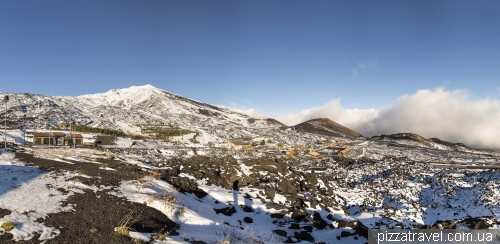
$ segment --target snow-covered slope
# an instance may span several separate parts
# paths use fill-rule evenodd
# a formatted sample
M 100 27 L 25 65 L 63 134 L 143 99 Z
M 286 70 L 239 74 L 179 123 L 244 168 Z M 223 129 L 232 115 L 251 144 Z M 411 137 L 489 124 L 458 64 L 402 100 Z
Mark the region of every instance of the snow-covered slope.
M 196 101 L 154 87 L 150 85 L 143 86 L 133 86 L 129 88 L 112 90 L 105 93 L 85 95 L 76 97 L 64 96 L 48 96 L 24 93 L 10 94 L 3 93 L 2 96 L 9 95 L 10 99 L 7 105 L 7 114 L 9 126 L 17 128 L 25 124 L 30 128 L 42 128 L 49 125 L 56 126 L 62 123 L 66 123 L 72 120 L 77 124 L 110 129 L 119 129 L 132 132 L 137 130 L 139 124 L 171 124 L 194 131 L 200 131 L 215 134 L 219 133 L 218 137 L 223 137 L 233 127 L 246 127 L 250 128 L 261 127 L 276 127 L 280 125 L 265 117 L 222 106 L 212 105 Z
M 474 151 L 474 150 L 461 143 L 452 143 L 441 140 L 437 138 L 426 139 L 419 135 L 412 133 L 397 133 L 399 134 L 382 135 L 377 138 L 382 141 L 389 142 L 394 142 L 399 144 L 411 146 L 415 146 L 429 148 L 434 148 L 444 150 L 458 151 L 469 152 Z
M 272 139 L 273 142 L 281 142 L 288 146 L 301 145 L 308 147 L 315 147 L 317 141 L 326 139 L 341 138 L 349 140 L 356 139 L 364 140 L 361 134 L 326 118 L 310 120 L 288 128 L 280 122 L 273 119 L 222 106 L 209 104 L 190 99 L 149 85 L 111 90 L 105 93 L 84 95 L 75 97 L 67 96 L 48 96 L 36 94 L 22 93 L 9 94 L 0 92 L 0 96 L 9 95 L 10 99 L 7 104 L 7 119 L 8 127 L 15 129 L 25 126 L 30 129 L 41 129 L 51 126 L 55 126 L 72 121 L 75 124 L 101 128 L 120 130 L 126 133 L 137 134 L 141 132 L 141 125 L 174 125 L 194 132 L 201 144 L 214 143 L 224 143 L 225 139 L 241 137 L 251 137 L 261 140 Z M 474 151 L 462 144 L 454 144 L 441 141 L 437 139 L 425 139 L 409 133 L 381 136 L 382 141 L 395 142 L 406 145 L 449 150 Z M 4 110 L 0 108 L 0 124 L 4 122 Z M 190 139 L 188 138 L 177 138 L 177 141 Z

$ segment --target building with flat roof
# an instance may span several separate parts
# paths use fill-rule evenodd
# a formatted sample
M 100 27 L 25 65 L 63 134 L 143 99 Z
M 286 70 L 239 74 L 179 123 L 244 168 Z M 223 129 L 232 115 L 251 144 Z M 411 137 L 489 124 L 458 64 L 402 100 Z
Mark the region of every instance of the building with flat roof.
M 33 138 L 32 136 L 33 144 L 36 145 L 54 145 L 58 146 L 69 145 L 73 144 L 74 145 L 83 145 L 83 136 L 80 134 L 66 134 L 62 132 L 33 132 Z

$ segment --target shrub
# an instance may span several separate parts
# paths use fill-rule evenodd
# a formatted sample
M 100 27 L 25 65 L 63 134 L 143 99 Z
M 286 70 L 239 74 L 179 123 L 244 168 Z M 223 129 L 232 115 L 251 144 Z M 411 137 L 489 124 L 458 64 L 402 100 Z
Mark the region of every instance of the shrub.
M 169 233 L 168 231 L 163 233 L 159 232 L 156 236 L 155 239 L 159 240 L 160 241 L 165 241 L 167 236 L 169 236 L 170 232 Z
M 8 232 L 14 229 L 17 226 L 14 223 L 9 221 L 10 222 L 6 222 L 2 223 L 1 227 L 7 232 Z
M 129 236 L 129 232 L 132 230 L 133 230 L 130 226 L 134 223 L 137 218 L 136 216 L 134 219 L 133 211 L 132 211 L 126 215 L 122 218 L 118 224 L 119 225 L 116 229 L 115 231 L 120 234 L 125 236 Z

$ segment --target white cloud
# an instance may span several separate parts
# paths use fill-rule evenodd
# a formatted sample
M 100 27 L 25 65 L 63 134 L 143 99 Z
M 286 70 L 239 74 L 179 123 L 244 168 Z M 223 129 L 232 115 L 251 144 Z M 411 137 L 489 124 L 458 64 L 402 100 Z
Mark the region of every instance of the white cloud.
M 370 63 L 360 63 L 355 67 L 351 69 L 351 72 L 352 76 L 357 76 L 361 70 L 370 69 L 376 69 L 377 67 L 377 61 L 374 61 Z
M 326 117 L 357 131 L 366 136 L 407 132 L 416 133 L 427 138 L 435 137 L 452 142 L 462 142 L 469 146 L 488 148 L 500 148 L 500 128 L 498 124 L 500 120 L 500 101 L 491 98 L 477 100 L 471 99 L 465 90 L 447 90 L 440 88 L 420 90 L 414 94 L 401 96 L 392 105 L 380 110 L 345 109 L 340 104 L 340 99 L 335 99 L 322 106 L 306 109 L 299 112 L 278 117 L 278 120 L 290 125 L 296 124 L 309 119 Z
M 286 115 L 276 118 L 281 122 L 288 125 L 295 125 L 304 121 L 317 118 L 330 118 L 341 124 L 355 126 L 360 126 L 360 127 L 364 124 L 368 123 L 376 117 L 378 113 L 378 111 L 374 109 L 367 110 L 357 109 L 345 109 L 340 105 L 341 99 L 334 99 L 322 106 L 315 107 L 303 110 L 297 113 L 290 113 Z
M 255 105 L 249 100 L 245 100 L 245 103 L 249 104 L 251 106 L 244 105 L 236 102 L 228 101 L 225 102 L 229 104 L 229 107 L 240 111 L 245 113 L 252 114 L 257 114 L 257 109 L 253 107 Z

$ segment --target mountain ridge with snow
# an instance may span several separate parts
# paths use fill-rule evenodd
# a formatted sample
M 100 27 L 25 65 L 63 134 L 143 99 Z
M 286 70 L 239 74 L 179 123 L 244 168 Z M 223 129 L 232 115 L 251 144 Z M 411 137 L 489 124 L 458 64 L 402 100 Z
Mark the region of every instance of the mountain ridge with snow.
M 0 94 L 10 96 L 7 106 L 7 119 L 8 127 L 15 128 L 44 129 L 71 122 L 75 124 L 108 129 L 120 130 L 128 134 L 141 134 L 142 126 L 155 125 L 172 125 L 198 133 L 206 141 L 223 141 L 230 138 L 241 137 L 257 137 L 272 134 L 270 131 L 278 132 L 283 124 L 271 118 L 224 106 L 208 104 L 188 98 L 160 89 L 148 84 L 143 86 L 132 86 L 128 88 L 110 90 L 104 93 L 88 94 L 74 97 L 68 96 L 47 96 L 38 94 L 22 93 Z M 0 120 L 3 124 L 4 112 L 0 110 Z
M 113 89 L 103 93 L 89 94 L 74 97 L 70 96 L 47 96 L 38 94 L 22 93 L 0 93 L 4 95 L 9 95 L 10 99 L 7 104 L 7 122 L 9 126 L 17 128 L 25 126 L 30 129 L 43 129 L 49 126 L 54 127 L 71 121 L 76 124 L 100 128 L 120 130 L 126 133 L 141 133 L 140 125 L 172 125 L 200 133 L 211 141 L 240 137 L 269 138 L 274 138 L 289 144 L 300 144 L 309 145 L 323 136 L 330 137 L 348 137 L 352 139 L 363 138 L 361 134 L 331 120 L 326 118 L 309 120 L 294 126 L 288 127 L 275 119 L 219 105 L 212 105 L 181 96 L 147 84 L 142 86 L 132 86 L 127 88 Z M 461 145 L 434 140 L 426 142 L 422 145 L 431 144 L 435 147 L 451 150 L 468 148 Z M 0 108 L 0 120 L 3 124 L 4 112 Z M 308 136 L 302 132 L 311 133 L 318 136 Z M 291 129 L 294 133 L 287 132 L 287 128 Z M 392 140 L 396 142 L 404 142 L 400 140 Z

